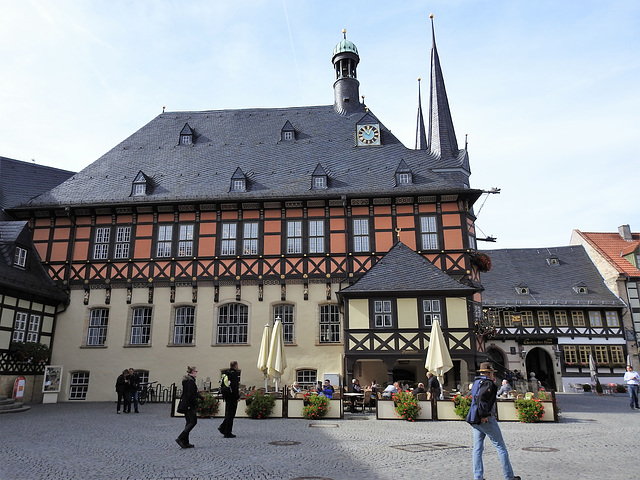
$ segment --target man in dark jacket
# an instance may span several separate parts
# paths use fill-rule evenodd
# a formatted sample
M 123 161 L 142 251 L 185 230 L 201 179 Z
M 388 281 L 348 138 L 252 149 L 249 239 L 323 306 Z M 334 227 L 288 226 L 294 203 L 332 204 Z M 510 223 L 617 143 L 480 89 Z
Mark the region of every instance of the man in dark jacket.
M 473 428 L 474 441 L 473 456 L 474 479 L 483 480 L 483 467 L 482 456 L 485 436 L 489 436 L 497 451 L 503 468 L 505 479 L 510 480 L 521 480 L 519 476 L 514 475 L 505 443 L 495 416 L 495 408 L 497 388 L 493 368 L 491 363 L 481 363 L 471 391 L 472 403 L 466 420 Z
M 229 385 L 230 389 L 227 393 L 223 392 L 223 398 L 225 402 L 225 417 L 223 423 L 218 428 L 221 434 L 223 434 L 225 438 L 234 438 L 237 436 L 232 433 L 234 419 L 237 409 L 238 401 L 240 397 L 239 388 L 239 383 L 238 362 L 233 360 L 230 364 L 230 368 L 225 372 L 229 380 Z
M 139 376 L 137 372 L 133 368 L 129 368 L 130 390 L 130 394 L 131 400 L 133 404 L 135 413 L 139 413 L 138 406 L 139 389 L 141 381 Z
M 428 382 L 428 390 L 432 398 L 439 399 L 441 391 L 440 388 L 440 383 L 438 379 L 432 372 L 427 372 Z

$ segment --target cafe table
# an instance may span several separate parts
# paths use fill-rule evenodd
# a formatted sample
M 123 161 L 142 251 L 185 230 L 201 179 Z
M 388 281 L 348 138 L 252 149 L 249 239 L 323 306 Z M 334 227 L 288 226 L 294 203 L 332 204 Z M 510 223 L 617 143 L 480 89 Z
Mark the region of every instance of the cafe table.
M 343 394 L 345 395 L 344 396 L 350 400 L 350 412 L 352 413 L 356 413 L 354 412 L 355 408 L 355 400 L 358 398 L 362 398 L 364 397 L 364 393 L 352 392 L 348 392 Z

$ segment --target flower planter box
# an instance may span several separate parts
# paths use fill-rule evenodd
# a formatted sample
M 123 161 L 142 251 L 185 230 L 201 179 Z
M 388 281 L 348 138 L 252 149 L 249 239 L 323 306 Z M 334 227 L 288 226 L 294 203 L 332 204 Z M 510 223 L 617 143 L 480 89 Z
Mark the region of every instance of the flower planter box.
M 437 420 L 461 420 L 455 412 L 455 403 L 451 400 L 436 400 L 437 416 Z
M 287 399 L 287 405 L 288 411 L 287 418 L 304 418 L 303 413 L 304 399 Z M 329 402 L 329 406 L 326 414 L 322 419 L 337 419 L 341 418 L 342 404 L 342 399 L 331 399 Z
M 517 411 L 515 407 L 515 400 L 499 400 L 496 402 L 497 410 L 497 417 L 499 421 L 520 421 L 517 415 Z M 556 417 L 554 409 L 554 403 L 550 400 L 546 401 L 542 401 L 544 408 L 544 415 L 540 422 L 554 422 Z
M 395 410 L 394 402 L 391 400 L 378 400 L 376 408 L 376 418 L 386 420 L 400 420 L 407 421 L 400 417 Z M 420 401 L 419 404 L 421 408 L 420 415 L 418 416 L 418 420 L 433 420 L 431 401 Z
M 283 418 L 283 399 L 277 398 L 272 412 L 268 418 Z M 236 413 L 235 418 L 249 418 L 245 411 L 247 405 L 245 399 L 241 399 L 238 401 L 238 405 Z M 220 398 L 220 402 L 218 412 L 215 416 L 217 418 L 224 418 L 225 412 L 225 403 L 224 399 Z

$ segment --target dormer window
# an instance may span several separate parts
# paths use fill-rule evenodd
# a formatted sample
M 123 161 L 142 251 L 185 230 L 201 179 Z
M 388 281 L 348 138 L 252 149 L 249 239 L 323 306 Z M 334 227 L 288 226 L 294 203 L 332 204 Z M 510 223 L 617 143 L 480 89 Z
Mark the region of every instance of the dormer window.
M 284 141 L 291 141 L 295 140 L 295 130 L 292 124 L 287 120 L 281 131 L 281 140 Z
M 242 170 L 238 167 L 234 173 L 231 180 L 231 186 L 230 191 L 239 192 L 245 192 L 247 189 L 247 182 L 246 177 Z
M 401 160 L 395 173 L 395 179 L 396 185 L 409 185 L 413 182 L 412 178 L 412 174 L 411 170 L 405 162 L 404 160 Z
M 146 183 L 135 183 L 137 184 L 133 184 L 133 190 L 132 195 L 135 196 L 142 196 L 146 195 Z
M 187 122 L 180 133 L 179 145 L 192 145 L 193 143 L 193 132 L 191 128 Z
M 131 196 L 146 196 L 150 191 L 149 185 L 149 181 L 145 174 L 141 170 L 137 175 L 132 184 L 132 191 Z
M 25 268 L 26 264 L 27 256 L 27 250 L 18 246 L 16 246 L 16 248 L 14 258 L 14 266 L 18 267 Z
M 407 185 L 411 183 L 411 174 L 407 173 L 401 173 L 403 174 L 398 174 L 398 178 L 397 178 L 399 186 L 400 185 Z
M 588 288 L 585 283 L 581 283 L 574 285 L 574 287 L 573 288 L 576 293 L 581 294 L 587 294 L 588 292 Z
M 319 163 L 316 168 L 312 174 L 312 183 L 311 187 L 313 190 L 324 189 L 328 189 L 328 177 L 326 172 L 322 166 Z
M 516 291 L 518 295 L 528 295 L 529 293 L 529 287 L 526 285 L 520 285 L 516 286 Z
M 555 256 L 551 256 L 546 259 L 548 265 L 559 265 L 560 263 L 559 258 Z

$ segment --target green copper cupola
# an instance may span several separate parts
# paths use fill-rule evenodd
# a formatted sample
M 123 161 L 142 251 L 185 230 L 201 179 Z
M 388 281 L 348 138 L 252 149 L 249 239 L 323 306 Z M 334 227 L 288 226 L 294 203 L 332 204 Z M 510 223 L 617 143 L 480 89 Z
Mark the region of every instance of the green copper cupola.
M 357 48 L 355 44 L 346 38 L 346 30 L 343 30 L 343 40 L 334 47 L 332 61 L 334 65 L 336 75 L 336 79 L 334 83 L 334 107 L 336 111 L 341 114 L 349 114 L 360 109 L 359 96 L 359 82 L 357 79 L 357 66 L 360 60 Z

